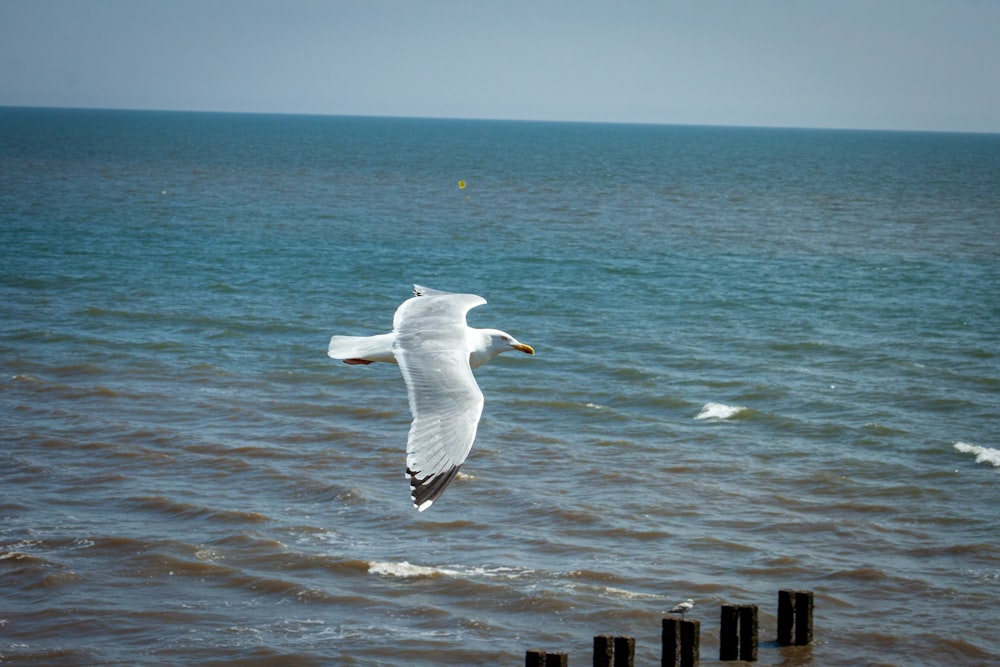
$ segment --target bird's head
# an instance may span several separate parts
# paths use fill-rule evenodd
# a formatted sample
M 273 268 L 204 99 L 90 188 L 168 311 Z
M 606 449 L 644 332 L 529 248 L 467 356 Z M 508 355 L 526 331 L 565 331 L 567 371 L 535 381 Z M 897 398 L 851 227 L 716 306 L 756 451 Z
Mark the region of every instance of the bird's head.
M 483 336 L 483 341 L 474 346 L 470 355 L 470 363 L 473 368 L 477 368 L 499 354 L 513 350 L 519 351 L 534 356 L 534 349 L 529 345 L 521 343 L 508 333 L 493 329 L 480 329 L 478 335 Z
M 534 349 L 529 345 L 521 343 L 512 336 L 502 331 L 497 331 L 492 334 L 492 343 L 491 347 L 498 349 L 498 353 L 514 350 L 522 352 L 530 355 L 534 355 Z

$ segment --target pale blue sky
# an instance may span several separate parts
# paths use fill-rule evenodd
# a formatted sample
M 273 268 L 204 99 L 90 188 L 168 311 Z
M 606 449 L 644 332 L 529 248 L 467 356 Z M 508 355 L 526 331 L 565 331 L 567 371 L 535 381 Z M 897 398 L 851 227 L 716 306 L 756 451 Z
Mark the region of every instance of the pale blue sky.
M 92 107 L 337 114 L 1000 132 L 1000 0 L 476 0 L 0 0 L 0 105 Z

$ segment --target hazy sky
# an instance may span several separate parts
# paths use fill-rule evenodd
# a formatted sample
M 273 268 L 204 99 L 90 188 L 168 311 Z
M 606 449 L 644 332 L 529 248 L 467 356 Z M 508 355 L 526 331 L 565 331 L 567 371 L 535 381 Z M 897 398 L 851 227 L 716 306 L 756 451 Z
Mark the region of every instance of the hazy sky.
M 53 106 L 668 123 L 983 131 L 1000 133 L 1000 0 L 229 0 L 0 0 L 0 105 Z

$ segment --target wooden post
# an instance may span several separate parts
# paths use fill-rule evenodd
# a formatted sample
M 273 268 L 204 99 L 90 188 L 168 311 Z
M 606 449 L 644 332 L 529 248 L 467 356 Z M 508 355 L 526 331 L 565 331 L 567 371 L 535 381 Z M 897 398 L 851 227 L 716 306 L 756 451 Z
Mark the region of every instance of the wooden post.
M 545 655 L 545 667 L 568 667 L 568 653 L 564 652 L 547 652 Z
M 793 645 L 794 611 L 794 603 L 795 593 L 790 590 L 784 589 L 779 591 L 778 595 L 777 626 L 777 634 L 776 643 L 784 646 Z
M 721 609 L 720 628 L 720 661 L 728 661 L 737 660 L 739 656 L 739 640 L 738 607 L 734 605 L 722 605 Z
M 699 642 L 700 638 L 700 622 L 696 620 L 685 620 L 670 617 L 662 619 L 662 642 L 661 667 L 698 667 L 700 656 Z
M 661 667 L 679 667 L 680 661 L 681 644 L 680 633 L 680 620 L 673 618 L 664 618 L 662 621 L 662 640 Z
M 635 638 L 626 636 L 614 636 L 613 655 L 613 667 L 634 667 Z
M 723 605 L 721 609 L 720 636 L 720 661 L 731 661 L 735 660 L 750 661 L 757 661 L 758 635 L 758 624 L 757 615 L 758 609 L 756 605 Z
M 681 626 L 681 630 L 682 652 L 681 656 L 680 667 L 697 667 L 700 659 L 700 650 L 699 646 L 700 638 L 700 622 L 696 620 L 688 621 L 682 619 Z
M 780 645 L 794 645 L 803 646 L 812 643 L 814 595 L 812 591 L 806 591 L 779 590 L 777 642 Z
M 546 651 L 539 649 L 526 650 L 525 667 L 546 667 Z
M 795 595 L 795 644 L 801 646 L 809 645 L 812 641 L 814 596 L 812 591 L 797 591 Z
M 593 667 L 612 667 L 613 651 L 613 637 L 610 635 L 599 635 L 594 637 Z
M 758 657 L 758 609 L 757 605 L 744 605 L 739 608 L 739 633 L 740 637 L 739 646 L 739 659 L 743 661 L 757 661 Z

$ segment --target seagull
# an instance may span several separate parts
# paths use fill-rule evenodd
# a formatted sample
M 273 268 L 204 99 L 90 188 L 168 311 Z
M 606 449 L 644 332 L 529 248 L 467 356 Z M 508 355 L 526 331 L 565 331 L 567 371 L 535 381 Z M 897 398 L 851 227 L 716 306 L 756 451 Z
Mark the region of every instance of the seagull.
M 692 599 L 688 599 L 684 601 L 679 603 L 670 609 L 668 613 L 675 614 L 679 613 L 682 617 L 682 621 L 685 617 L 685 614 L 692 609 L 694 605 L 694 601 Z
M 487 302 L 483 297 L 472 294 L 451 293 L 414 285 L 413 296 L 396 309 L 391 333 L 368 336 L 331 336 L 327 356 L 353 366 L 381 362 L 398 364 L 406 384 L 412 420 L 407 440 L 405 477 L 410 481 L 412 505 L 419 511 L 424 511 L 439 497 L 454 478 L 471 450 L 484 404 L 483 396 L 471 371 L 487 363 L 498 354 L 513 350 L 534 356 L 534 349 L 501 330 L 472 328 L 465 322 L 468 311 Z

